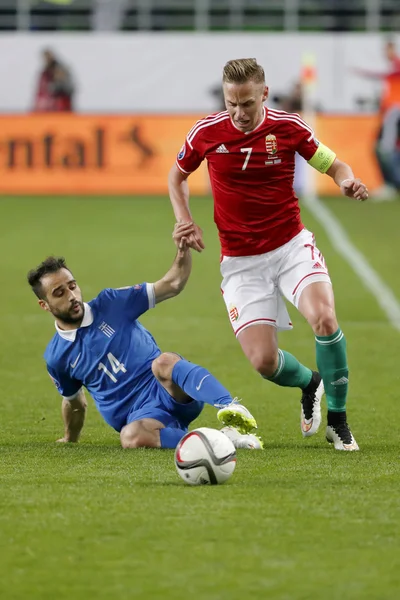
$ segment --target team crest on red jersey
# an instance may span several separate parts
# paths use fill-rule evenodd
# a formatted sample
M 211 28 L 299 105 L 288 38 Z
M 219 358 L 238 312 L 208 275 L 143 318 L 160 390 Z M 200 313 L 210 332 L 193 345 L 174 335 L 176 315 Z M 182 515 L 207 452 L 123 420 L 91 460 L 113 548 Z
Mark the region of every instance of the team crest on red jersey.
M 239 317 L 239 315 L 237 307 L 233 305 L 230 305 L 229 308 L 229 312 L 230 320 L 233 322 L 237 321 Z
M 266 150 L 269 156 L 270 155 L 274 155 L 277 153 L 278 149 L 276 136 L 272 134 L 270 134 L 266 136 L 265 140 L 266 146 Z

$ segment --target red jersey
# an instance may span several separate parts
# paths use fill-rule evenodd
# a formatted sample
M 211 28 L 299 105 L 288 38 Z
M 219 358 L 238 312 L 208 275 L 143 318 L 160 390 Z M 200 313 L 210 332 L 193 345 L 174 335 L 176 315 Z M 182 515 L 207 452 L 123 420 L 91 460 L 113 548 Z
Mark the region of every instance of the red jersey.
M 260 254 L 271 251 L 287 243 L 303 229 L 298 201 L 293 189 L 295 151 L 309 161 L 317 151 L 319 143 L 315 138 L 312 129 L 296 114 L 290 114 L 283 111 L 264 108 L 264 118 L 258 127 L 249 133 L 243 133 L 234 126 L 227 111 L 210 115 L 197 122 L 188 134 L 185 142 L 177 158 L 177 166 L 184 173 L 190 173 L 196 170 L 203 160 L 207 160 L 214 201 L 214 219 L 218 229 L 223 256 L 246 256 Z
M 34 112 L 57 112 L 72 111 L 72 103 L 71 94 L 63 92 L 54 93 L 53 88 L 54 79 L 52 73 L 48 70 L 44 70 L 40 76 L 34 103 Z
M 385 83 L 381 101 L 381 111 L 385 112 L 394 106 L 400 106 L 400 57 L 395 57 L 392 61 L 392 70 L 388 73 L 383 76 Z

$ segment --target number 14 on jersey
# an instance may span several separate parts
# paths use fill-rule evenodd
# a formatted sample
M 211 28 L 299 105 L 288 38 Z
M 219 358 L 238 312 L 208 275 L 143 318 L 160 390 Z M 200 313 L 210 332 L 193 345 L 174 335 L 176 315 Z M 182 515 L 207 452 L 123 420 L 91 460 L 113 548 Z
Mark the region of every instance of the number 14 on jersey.
M 113 375 L 119 373 L 121 370 L 124 374 L 127 372 L 124 364 L 119 362 L 117 358 L 111 353 L 107 353 L 107 357 L 110 363 L 113 373 L 110 372 L 106 366 L 101 361 L 99 364 L 98 369 L 103 370 L 110 379 L 115 383 L 117 383 L 117 378 Z

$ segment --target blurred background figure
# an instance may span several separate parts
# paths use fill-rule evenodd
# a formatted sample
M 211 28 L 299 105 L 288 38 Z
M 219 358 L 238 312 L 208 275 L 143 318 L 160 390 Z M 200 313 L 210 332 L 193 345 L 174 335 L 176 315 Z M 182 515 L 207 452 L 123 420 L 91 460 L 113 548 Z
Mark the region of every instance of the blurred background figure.
M 277 95 L 273 96 L 272 100 L 278 109 L 291 113 L 301 113 L 303 110 L 303 89 L 300 81 L 295 81 L 287 94 Z M 305 192 L 307 163 L 302 156 L 300 156 L 296 151 L 295 158 L 295 171 L 293 187 L 297 196 L 301 197 Z
M 73 110 L 73 104 L 74 86 L 70 72 L 65 65 L 60 62 L 51 49 L 45 49 L 42 54 L 43 62 L 43 67 L 40 73 L 34 100 L 33 110 L 36 112 L 69 112 Z
M 219 111 L 223 111 L 226 110 L 224 97 L 223 95 L 222 86 L 220 82 L 209 89 L 211 90 L 208 90 L 215 100 L 215 110 L 219 112 Z
M 302 85 L 300 81 L 296 81 L 292 86 L 287 94 L 277 95 L 273 96 L 272 100 L 278 108 L 287 112 L 294 113 L 300 113 L 303 109 L 303 94 Z
M 375 152 L 384 183 L 382 187 L 375 191 L 373 195 L 376 200 L 393 200 L 400 192 L 400 57 L 397 53 L 394 41 L 390 40 L 385 43 L 384 52 L 389 67 L 386 72 L 380 73 L 362 69 L 356 69 L 357 73 L 362 76 L 382 80 L 383 86 L 380 103 L 381 122 L 375 146 Z

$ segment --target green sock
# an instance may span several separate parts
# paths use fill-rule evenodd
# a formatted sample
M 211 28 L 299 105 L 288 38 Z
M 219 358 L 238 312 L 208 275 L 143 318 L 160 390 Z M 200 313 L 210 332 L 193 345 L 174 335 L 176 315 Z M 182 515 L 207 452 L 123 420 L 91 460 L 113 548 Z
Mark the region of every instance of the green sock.
M 291 387 L 298 387 L 302 389 L 306 388 L 310 382 L 312 377 L 312 371 L 303 365 L 291 354 L 285 351 L 278 349 L 278 367 L 273 375 L 265 378 L 280 386 Z
M 346 402 L 348 390 L 348 377 L 349 373 L 347 364 L 346 341 L 340 327 L 335 333 L 329 336 L 316 336 L 316 357 L 318 369 L 323 381 L 327 400 L 328 410 L 334 412 L 342 412 L 346 410 Z

